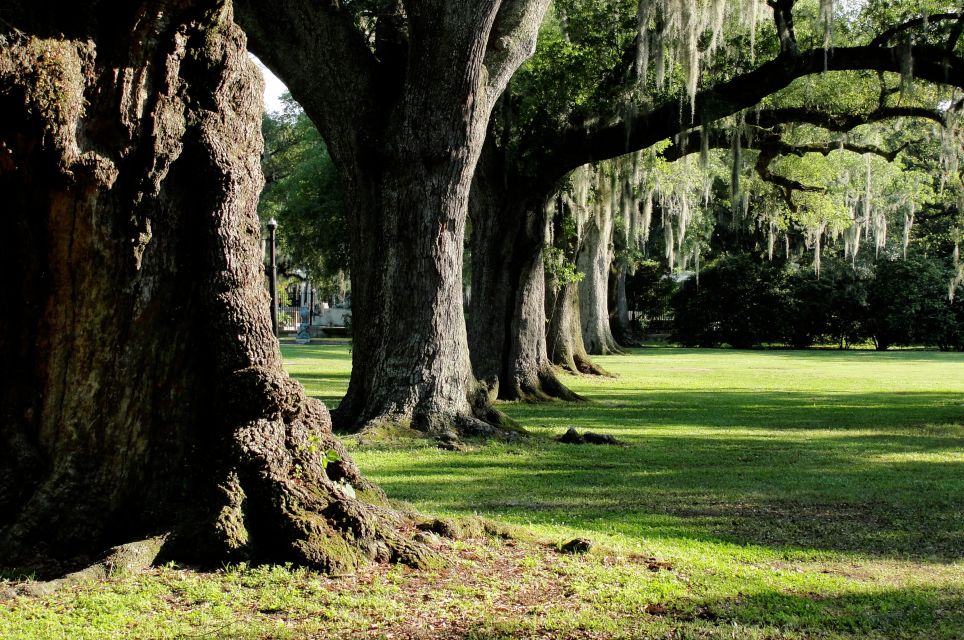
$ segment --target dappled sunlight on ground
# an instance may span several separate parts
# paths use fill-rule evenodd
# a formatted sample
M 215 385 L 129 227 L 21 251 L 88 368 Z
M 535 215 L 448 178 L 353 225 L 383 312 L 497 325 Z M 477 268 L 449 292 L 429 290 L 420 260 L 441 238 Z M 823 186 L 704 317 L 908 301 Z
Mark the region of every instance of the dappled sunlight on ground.
M 417 438 L 350 449 L 362 468 L 392 498 L 439 517 L 478 515 L 514 528 L 514 537 L 439 542 L 450 563 L 432 571 L 376 564 L 349 576 L 330 577 L 291 567 L 230 567 L 208 574 L 173 566 L 0 606 L 0 637 L 450 638 L 455 639 L 522 638 L 907 638 L 961 640 L 964 618 L 964 354 L 646 349 L 598 360 L 618 378 L 565 377 L 567 383 L 591 404 L 500 405 L 534 435 L 516 443 L 473 443 L 467 452 L 447 452 Z M 347 387 L 351 362 L 347 345 L 284 346 L 287 367 L 313 395 L 335 406 Z M 553 440 L 570 426 L 615 435 L 625 446 L 565 445 Z M 578 537 L 593 541 L 588 555 L 561 555 L 556 546 Z

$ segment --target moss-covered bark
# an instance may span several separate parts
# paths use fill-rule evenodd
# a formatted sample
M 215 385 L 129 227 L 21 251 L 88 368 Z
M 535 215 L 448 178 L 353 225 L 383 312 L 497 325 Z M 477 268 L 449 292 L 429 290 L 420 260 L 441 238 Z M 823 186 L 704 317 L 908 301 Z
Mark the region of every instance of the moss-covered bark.
M 375 559 L 427 563 L 432 553 L 410 539 L 413 522 L 386 507 L 381 492 L 363 478 L 333 434 L 327 409 L 286 376 L 268 316 L 256 206 L 261 185 L 260 152 L 261 81 L 246 54 L 245 39 L 224 2 L 145 1 L 125 4 L 87 2 L 83 11 L 15 2 L 0 9 L 4 31 L 0 59 L 0 192 L 11 251 L 0 252 L 0 283 L 12 302 L 0 321 L 0 553 L 7 562 L 28 562 L 40 556 L 68 560 L 89 557 L 114 544 L 167 533 L 161 555 L 215 564 L 227 560 L 290 561 L 337 572 Z

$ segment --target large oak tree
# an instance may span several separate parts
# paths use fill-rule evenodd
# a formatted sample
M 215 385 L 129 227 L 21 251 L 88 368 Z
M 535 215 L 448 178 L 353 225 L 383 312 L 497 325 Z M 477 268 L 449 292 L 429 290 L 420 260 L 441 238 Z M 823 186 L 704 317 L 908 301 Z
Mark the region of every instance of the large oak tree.
M 335 416 L 344 428 L 362 429 L 392 424 L 432 433 L 492 433 L 504 418 L 491 407 L 489 390 L 477 382 L 471 371 L 463 310 L 462 278 L 463 247 L 470 187 L 494 106 L 519 65 L 531 54 L 548 0 L 377 0 L 346 2 L 292 0 L 270 3 L 236 0 L 239 20 L 251 38 L 251 48 L 283 81 L 321 131 L 344 183 L 349 213 L 354 343 L 351 382 Z
M 549 293 L 546 304 L 549 323 L 535 321 L 524 312 L 541 307 L 528 297 L 544 295 L 544 246 L 533 234 L 548 227 L 547 211 L 576 168 L 648 148 L 661 141 L 692 133 L 719 120 L 751 108 L 803 77 L 828 72 L 866 71 L 911 75 L 922 81 L 964 87 L 964 60 L 961 53 L 962 14 L 938 7 L 928 16 L 901 16 L 900 8 L 886 3 L 868 8 L 850 46 L 826 47 L 822 31 L 809 48 L 798 41 L 799 15 L 810 5 L 794 0 L 768 0 L 770 29 L 759 28 L 755 57 L 751 54 L 745 25 L 736 27 L 731 55 L 708 69 L 699 82 L 686 85 L 656 78 L 658 50 L 676 48 L 680 69 L 664 68 L 665 79 L 689 77 L 687 50 L 697 49 L 711 61 L 710 31 L 691 39 L 687 19 L 664 19 L 659 10 L 684 10 L 696 3 L 615 1 L 602 5 L 574 0 L 558 4 L 568 9 L 522 77 L 513 82 L 513 98 L 487 141 L 486 158 L 475 186 L 477 232 L 473 239 L 473 292 L 470 333 L 474 367 L 479 375 L 501 375 L 511 382 L 499 387 L 505 399 L 571 398 L 553 374 L 551 361 L 575 371 L 593 371 L 583 340 L 577 286 L 571 283 Z M 782 112 L 786 122 L 806 117 L 805 108 Z M 504 272 L 487 267 L 497 255 L 508 267 Z M 672 41 L 674 23 L 688 42 Z M 564 245 L 572 241 L 564 233 L 553 236 Z M 569 247 L 570 258 L 575 260 L 579 247 Z M 883 100 L 900 98 L 891 91 Z M 637 11 L 647 11 L 639 21 Z M 595 287 L 604 296 L 606 287 Z

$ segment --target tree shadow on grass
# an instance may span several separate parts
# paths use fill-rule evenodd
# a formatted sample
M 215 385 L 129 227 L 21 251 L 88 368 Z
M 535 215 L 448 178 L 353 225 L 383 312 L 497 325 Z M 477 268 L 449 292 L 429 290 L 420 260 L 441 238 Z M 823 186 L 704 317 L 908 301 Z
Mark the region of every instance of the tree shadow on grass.
M 481 515 L 537 524 L 562 524 L 601 533 L 618 533 L 633 538 L 677 538 L 742 545 L 760 545 L 780 550 L 839 551 L 894 558 L 915 558 L 947 563 L 964 559 L 964 465 L 957 456 L 963 440 L 952 436 L 917 436 L 895 441 L 885 437 L 727 437 L 724 430 L 710 438 L 680 436 L 676 431 L 635 438 L 631 447 L 601 447 L 538 443 L 514 445 L 515 453 L 482 449 L 475 453 L 410 456 L 396 460 L 390 470 L 375 477 L 391 497 L 426 504 L 432 509 Z
M 323 384 L 327 383 L 340 384 L 347 384 L 350 378 L 350 373 L 324 373 L 320 374 L 312 373 L 300 373 L 291 376 L 305 384 L 318 383 Z
M 926 588 L 878 589 L 871 591 L 830 596 L 813 593 L 789 593 L 773 590 L 714 599 L 693 598 L 685 602 L 651 603 L 651 613 L 642 610 L 621 612 L 638 620 L 618 636 L 630 638 L 666 637 L 721 638 L 850 637 L 918 638 L 932 640 L 959 638 L 964 627 L 964 594 L 956 589 Z M 529 637 L 579 638 L 593 635 L 580 628 L 561 633 L 556 630 L 541 629 L 530 619 L 499 621 L 497 626 L 489 624 L 474 625 L 464 632 L 464 640 L 490 640 Z
M 903 428 L 918 428 L 922 425 L 944 423 L 964 424 L 964 396 L 953 393 L 931 392 L 888 392 L 857 394 L 846 393 L 739 390 L 694 391 L 690 389 L 645 389 L 635 392 L 618 390 L 610 392 L 603 390 L 593 394 L 594 404 L 573 404 L 562 406 L 514 405 L 507 408 L 514 418 L 523 422 L 556 426 L 567 423 L 578 423 L 587 427 L 604 429 L 616 435 L 625 430 L 666 426 L 753 427 L 770 429 L 799 428 L 829 430 Z
M 877 589 L 828 597 L 817 593 L 788 593 L 777 591 L 767 591 L 711 601 L 698 609 L 695 614 L 718 622 L 762 627 L 769 626 L 788 631 L 804 631 L 809 634 L 820 633 L 844 633 L 862 637 L 871 633 L 883 634 L 884 637 L 959 638 L 964 626 L 964 593 L 954 588 L 917 587 L 898 589 Z
M 696 392 L 689 389 L 632 390 L 600 388 L 593 404 L 502 405 L 509 415 L 539 433 L 560 433 L 568 426 L 609 433 L 633 445 L 625 448 L 550 444 L 542 440 L 451 455 L 428 451 L 397 457 L 373 474 L 391 497 L 418 503 L 423 509 L 484 515 L 540 524 L 561 523 L 601 533 L 616 532 L 632 538 L 681 538 L 793 550 L 840 551 L 895 558 L 925 558 L 948 563 L 964 557 L 964 428 L 964 399 L 960 394 L 936 392 L 839 393 L 740 389 Z M 347 370 L 331 374 L 297 374 L 312 392 L 336 390 L 350 378 Z M 347 359 L 347 348 L 303 347 L 305 353 L 335 350 Z M 815 352 L 816 357 L 865 357 L 865 351 L 842 354 Z M 665 350 L 702 356 L 714 351 Z M 914 354 L 923 357 L 964 357 L 953 354 Z M 335 396 L 322 398 L 333 407 Z M 796 356 L 805 352 L 777 352 Z

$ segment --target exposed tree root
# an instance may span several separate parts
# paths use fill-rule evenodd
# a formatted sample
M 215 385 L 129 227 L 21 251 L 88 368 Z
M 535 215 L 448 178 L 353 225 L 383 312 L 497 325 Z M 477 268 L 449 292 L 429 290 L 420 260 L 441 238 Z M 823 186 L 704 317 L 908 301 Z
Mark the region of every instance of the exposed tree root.
M 615 376 L 589 358 L 576 355 L 573 358 L 574 370 L 567 367 L 562 367 L 574 373 L 580 373 L 586 375 L 600 376 L 614 378 Z
M 366 562 L 396 562 L 422 567 L 439 562 L 430 549 L 413 541 L 414 521 L 411 516 L 390 509 L 383 493 L 360 474 L 344 447 L 331 432 L 329 415 L 323 404 L 306 396 L 301 385 L 286 378 L 268 386 L 285 390 L 272 396 L 279 399 L 278 407 L 258 407 L 254 415 L 269 416 L 247 422 L 235 432 L 230 460 L 236 461 L 219 484 L 221 507 L 214 519 L 213 536 L 214 547 L 228 550 L 231 554 L 263 562 L 293 562 L 330 573 L 352 572 Z M 251 379 L 262 385 L 267 372 L 262 372 Z M 259 394 L 243 393 L 239 397 L 257 398 Z
M 436 549 L 444 546 L 443 539 L 462 541 L 489 537 L 507 539 L 531 540 L 532 536 L 519 528 L 472 516 L 461 518 L 436 518 L 410 513 L 408 525 L 411 535 L 411 539 L 394 548 L 395 557 L 385 554 L 385 560 L 393 560 L 417 567 L 423 568 L 442 565 L 443 561 Z M 68 573 L 58 578 L 47 580 L 25 580 L 0 590 L 0 601 L 20 596 L 39 597 L 49 595 L 61 589 L 88 582 L 92 582 L 140 572 L 150 568 L 155 562 L 164 560 L 168 533 L 143 540 L 120 545 L 109 550 L 102 559 L 80 570 Z M 382 512 L 397 525 L 397 515 L 387 511 Z
M 7 593 L 0 593 L 0 598 L 18 595 L 33 596 L 48 595 L 66 587 L 86 582 L 101 580 L 114 576 L 138 572 L 151 566 L 158 556 L 167 538 L 167 534 L 114 547 L 101 560 L 82 569 L 68 573 L 60 578 L 42 581 L 29 581 L 21 583 L 9 589 Z
M 344 435 L 353 435 L 359 444 L 389 443 L 421 438 L 435 439 L 443 448 L 456 450 L 462 448 L 462 441 L 470 439 L 494 439 L 504 441 L 513 441 L 530 435 L 521 425 L 493 405 L 499 392 L 497 379 L 483 382 L 475 382 L 466 406 L 460 409 L 416 408 L 409 413 L 389 413 L 355 422 Z
M 453 450 L 463 450 L 465 440 L 497 440 L 509 442 L 530 436 L 524 428 L 501 411 L 489 407 L 482 413 L 483 419 L 472 415 L 434 413 L 429 416 L 383 416 L 366 422 L 353 436 L 359 444 L 398 443 L 413 439 L 433 439 L 443 448 Z

